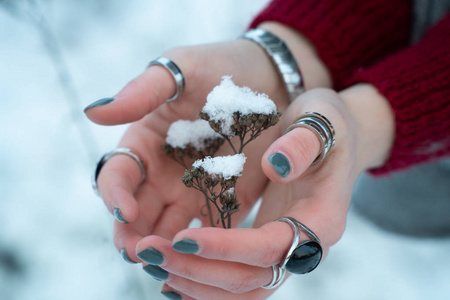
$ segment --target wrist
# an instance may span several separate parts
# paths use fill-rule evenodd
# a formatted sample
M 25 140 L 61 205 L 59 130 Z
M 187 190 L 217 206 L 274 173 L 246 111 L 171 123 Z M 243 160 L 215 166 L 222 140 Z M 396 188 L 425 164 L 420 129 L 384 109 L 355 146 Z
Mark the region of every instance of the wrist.
M 276 22 L 263 22 L 257 27 L 263 29 L 264 29 L 274 34 L 284 42 L 290 50 L 296 61 L 302 74 L 305 89 L 308 90 L 319 87 L 325 87 L 332 88 L 332 83 L 331 76 L 326 66 L 320 59 L 313 44 L 299 32 L 289 27 Z
M 339 93 L 341 98 L 348 109 L 354 120 L 357 144 L 356 148 L 357 162 L 359 170 L 365 170 L 382 166 L 389 157 L 395 136 L 395 121 L 394 114 L 388 101 L 385 97 L 378 92 L 376 88 L 369 84 L 357 84 Z

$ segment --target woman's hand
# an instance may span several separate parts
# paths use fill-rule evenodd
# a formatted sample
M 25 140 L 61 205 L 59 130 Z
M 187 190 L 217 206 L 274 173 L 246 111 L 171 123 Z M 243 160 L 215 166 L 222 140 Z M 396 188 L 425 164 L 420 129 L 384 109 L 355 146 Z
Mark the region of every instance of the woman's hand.
M 285 223 L 272 221 L 284 216 L 293 217 L 307 226 L 319 237 L 325 254 L 331 246 L 339 240 L 344 231 L 352 190 L 359 173 L 367 168 L 380 166 L 387 157 L 393 138 L 393 120 L 391 111 L 385 100 L 370 86 L 361 84 L 339 94 L 327 89 L 316 89 L 304 94 L 291 104 L 282 120 L 280 135 L 300 115 L 309 111 L 319 112 L 331 120 L 336 132 L 336 144 L 324 161 L 315 166 L 310 166 L 318 154 L 320 143 L 314 133 L 304 128 L 296 128 L 275 141 L 262 156 L 262 168 L 271 181 L 265 190 L 262 204 L 253 229 L 228 229 L 210 228 L 188 229 L 181 231 L 171 240 L 153 235 L 146 237 L 139 242 L 136 252 L 149 263 L 143 268 L 154 277 L 166 282 L 162 292 L 176 292 L 185 299 L 264 299 L 274 291 L 261 289 L 272 280 L 272 266 L 281 263 L 292 242 L 293 234 L 291 227 Z M 280 155 L 275 162 L 274 155 Z M 305 236 L 301 234 L 302 241 Z
M 205 201 L 197 191 L 185 188 L 180 179 L 185 170 L 161 152 L 170 123 L 180 119 L 195 120 L 206 100 L 206 95 L 218 84 L 223 75 L 232 75 L 235 83 L 266 94 L 275 102 L 279 110 L 283 112 L 287 105 L 287 96 L 283 82 L 270 58 L 259 45 L 247 40 L 234 41 L 200 46 L 178 48 L 162 54 L 177 64 L 184 74 L 186 87 L 182 95 L 173 102 L 165 103 L 175 92 L 175 83 L 169 72 L 160 66 L 152 66 L 122 89 L 114 98 L 101 101 L 89 106 L 85 111 L 89 119 L 99 124 L 110 125 L 133 122 L 118 146 L 130 148 L 140 156 L 146 166 L 146 181 L 138 187 L 141 177 L 139 166 L 129 157 L 121 155 L 112 157 L 102 169 L 97 180 L 100 193 L 110 213 L 117 212 L 116 217 L 127 224 L 116 221 L 114 238 L 117 249 L 125 252 L 130 260 L 138 262 L 135 250 L 137 242 L 142 238 L 150 234 L 170 239 L 179 231 L 185 228 L 194 217 L 200 218 L 206 225 L 210 222 L 198 212 Z M 256 140 L 247 146 L 245 153 L 248 157 L 243 175 L 240 180 L 241 188 L 237 188 L 236 193 L 241 204 L 240 212 L 234 215 L 233 222 L 234 226 L 240 223 L 261 194 L 267 183 L 267 179 L 262 172 L 260 161 L 265 149 L 278 137 L 280 131 L 276 127 L 266 131 Z M 304 54 L 302 61 L 307 61 L 303 72 L 309 87 L 320 86 L 324 84 L 317 75 L 319 61 L 309 43 L 302 36 L 296 36 L 293 46 L 296 54 Z M 280 35 L 290 34 L 290 30 L 276 25 L 273 31 Z M 219 155 L 232 153 L 228 146 L 224 146 Z M 310 73 L 314 73 L 310 80 L 307 79 Z

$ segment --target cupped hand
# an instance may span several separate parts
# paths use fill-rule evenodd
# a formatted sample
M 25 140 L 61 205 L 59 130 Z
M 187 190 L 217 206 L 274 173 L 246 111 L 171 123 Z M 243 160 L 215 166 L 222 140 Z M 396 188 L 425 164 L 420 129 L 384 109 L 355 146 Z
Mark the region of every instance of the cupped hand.
M 127 223 L 116 222 L 114 235 L 116 247 L 120 250 L 125 249 L 129 259 L 137 262 L 135 247 L 138 241 L 143 237 L 151 234 L 170 239 L 179 231 L 185 228 L 194 217 L 200 218 L 207 225 L 210 220 L 199 213 L 205 200 L 199 191 L 186 188 L 181 181 L 184 169 L 165 155 L 161 150 L 169 126 L 176 120 L 193 120 L 198 118 L 198 114 L 205 103 L 207 94 L 219 83 L 223 75 L 231 75 L 235 83 L 269 95 L 274 101 L 281 112 L 287 105 L 287 95 L 275 68 L 262 49 L 251 41 L 237 40 L 231 42 L 174 49 L 163 55 L 176 63 L 184 74 L 186 87 L 182 95 L 173 102 L 165 103 L 175 92 L 175 83 L 169 72 L 161 66 L 155 65 L 150 67 L 126 86 L 115 96 L 113 101 L 88 107 L 86 113 L 90 120 L 100 124 L 110 125 L 133 122 L 118 146 L 132 149 L 143 161 L 146 167 L 146 180 L 140 185 L 141 174 L 137 163 L 127 156 L 119 155 L 112 157 L 101 170 L 97 181 L 100 194 L 111 214 L 115 211 L 118 219 Z M 260 160 L 264 150 L 277 136 L 277 130 L 272 128 L 262 133 L 260 137 L 248 145 L 244 151 L 248 156 L 244 172 L 236 191 L 238 198 L 241 203 L 240 212 L 233 215 L 233 223 L 238 225 L 261 194 L 267 182 L 260 165 Z M 220 151 L 219 155 L 231 154 L 230 147 L 225 144 Z
M 320 238 L 325 257 L 329 248 L 339 240 L 344 231 L 352 190 L 359 173 L 367 168 L 380 165 L 386 157 L 392 138 L 392 128 L 387 125 L 384 132 L 372 132 L 371 139 L 380 138 L 378 145 L 367 144 L 367 121 L 377 120 L 381 116 L 389 116 L 390 111 L 382 100 L 372 101 L 370 94 L 377 94 L 372 87 L 356 87 L 339 95 L 329 89 L 318 89 L 305 93 L 290 105 L 278 129 L 280 135 L 301 114 L 312 111 L 318 112 L 326 116 L 334 126 L 336 142 L 334 148 L 319 165 L 310 166 L 319 153 L 320 143 L 315 134 L 308 129 L 296 128 L 281 137 L 268 147 L 262 158 L 262 168 L 271 181 L 264 192 L 261 206 L 253 229 L 192 228 L 181 231 L 171 240 L 153 235 L 146 237 L 139 242 L 136 251 L 145 263 L 144 269 L 157 279 L 166 281 L 162 293 L 176 293 L 184 299 L 265 299 L 274 291 L 261 288 L 272 280 L 272 266 L 281 263 L 292 242 L 293 232 L 289 224 L 273 221 L 284 216 L 293 217 L 308 227 Z M 299 268 L 309 263 L 306 259 L 297 261 Z M 365 99 L 359 99 L 359 95 L 366 95 Z M 308 238 L 301 234 L 302 241 Z M 273 155 L 278 155 L 276 162 Z

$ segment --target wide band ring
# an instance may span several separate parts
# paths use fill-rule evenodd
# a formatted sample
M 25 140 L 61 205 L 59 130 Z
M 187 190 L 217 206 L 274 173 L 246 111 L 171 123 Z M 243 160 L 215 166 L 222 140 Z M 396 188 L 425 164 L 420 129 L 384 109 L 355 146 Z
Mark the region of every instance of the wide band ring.
M 288 251 L 284 260 L 280 264 L 280 268 L 284 268 L 291 273 L 296 274 L 305 274 L 314 270 L 319 264 L 321 260 L 323 252 L 319 238 L 305 225 L 291 217 L 285 217 L 275 220 L 287 223 L 292 227 L 294 235 L 293 241 Z M 304 233 L 309 238 L 300 243 L 300 233 Z
M 247 39 L 256 43 L 264 49 L 275 65 L 285 84 L 290 102 L 294 100 L 305 91 L 305 89 L 302 75 L 294 57 L 284 41 L 279 38 L 270 32 L 260 28 L 257 28 L 249 31 L 243 34 L 241 38 Z
M 333 126 L 329 120 L 324 116 L 316 112 L 307 112 L 296 119 L 293 124 L 288 127 L 284 133 L 285 134 L 294 129 L 298 127 L 302 127 L 306 128 L 310 130 L 319 138 L 320 144 L 320 151 L 318 155 L 313 162 L 312 165 L 315 165 L 321 162 L 331 150 L 335 143 L 335 131 Z
M 116 155 L 125 155 L 133 159 L 138 165 L 140 169 L 141 173 L 141 180 L 139 185 L 145 181 L 146 175 L 146 170 L 145 165 L 141 158 L 134 152 L 131 149 L 123 147 L 119 147 L 103 155 L 97 164 L 93 177 L 92 182 L 92 186 L 95 193 L 99 195 L 97 180 L 102 168 L 107 162 L 111 158 Z
M 176 99 L 181 95 L 185 87 L 185 80 L 183 75 L 180 69 L 174 62 L 169 59 L 165 57 L 159 57 L 151 61 L 148 66 L 149 67 L 153 65 L 159 65 L 163 67 L 169 71 L 173 77 L 175 81 L 176 85 L 176 91 L 174 95 L 166 101 L 169 102 L 173 101 Z

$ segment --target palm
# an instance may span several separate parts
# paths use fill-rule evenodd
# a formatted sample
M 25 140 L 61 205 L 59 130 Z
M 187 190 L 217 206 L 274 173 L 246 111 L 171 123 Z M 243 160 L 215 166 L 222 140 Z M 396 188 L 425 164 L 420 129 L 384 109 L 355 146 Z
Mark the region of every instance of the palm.
M 191 105 L 184 110 L 178 110 L 177 114 L 172 113 L 173 109 L 168 105 L 163 105 L 140 121 L 132 125 L 122 140 L 121 145 L 136 149 L 148 164 L 146 177 L 148 178 L 139 189 L 136 196 L 139 206 L 140 215 L 136 225 L 130 224 L 142 235 L 155 234 L 169 238 L 182 229 L 195 217 L 200 219 L 205 224 L 209 224 L 209 219 L 202 208 L 205 204 L 205 200 L 202 194 L 195 190 L 186 188 L 180 180 L 184 172 L 184 168 L 164 154 L 160 147 L 165 143 L 166 133 L 171 123 L 180 119 L 195 119 L 202 107 Z M 244 149 L 247 159 L 242 178 L 238 181 L 236 192 L 241 205 L 239 213 L 233 215 L 233 224 L 239 224 L 261 194 L 266 184 L 267 180 L 261 169 L 260 162 L 265 149 L 276 139 L 278 130 L 274 128 L 262 133 L 260 137 L 251 143 Z M 231 147 L 226 144 L 218 151 L 218 155 L 227 155 L 232 154 Z
M 194 216 L 201 219 L 204 224 L 209 224 L 209 218 L 200 210 L 206 201 L 200 192 L 185 187 L 180 179 L 185 169 L 169 158 L 161 151 L 161 147 L 165 142 L 166 134 L 171 123 L 180 119 L 191 120 L 197 119 L 200 111 L 205 103 L 207 94 L 218 84 L 223 75 L 232 75 L 234 83 L 268 94 L 276 103 L 280 111 L 284 111 L 287 105 L 284 88 L 280 83 L 270 61 L 261 50 L 251 42 L 239 40 L 234 42 L 178 49 L 167 53 L 181 68 L 186 79 L 186 88 L 182 96 L 174 102 L 166 104 L 162 97 L 169 96 L 174 92 L 165 90 L 168 81 L 166 71 L 158 66 L 150 68 L 127 86 L 117 96 L 119 100 L 104 108 L 102 113 L 95 111 L 89 114 L 90 119 L 103 124 L 114 124 L 139 120 L 131 125 L 121 141 L 120 146 L 131 148 L 143 159 L 147 167 L 146 180 L 133 195 L 139 177 L 137 171 L 130 171 L 136 164 L 130 160 L 114 158 L 106 164 L 98 179 L 100 191 L 107 206 L 112 210 L 114 202 L 128 218 L 130 225 L 116 224 L 116 238 L 135 242 L 141 237 L 151 234 L 169 238 L 187 226 Z M 279 130 L 276 126 L 262 133 L 260 137 L 248 145 L 244 150 L 247 160 L 243 174 L 236 187 L 237 198 L 241 204 L 240 211 L 233 216 L 233 225 L 239 224 L 261 194 L 266 184 L 267 180 L 262 171 L 260 162 L 265 149 L 279 136 Z M 216 155 L 232 155 L 231 148 L 225 144 Z M 116 173 L 125 174 L 119 181 L 108 179 Z M 120 185 L 128 185 L 119 193 L 114 193 L 114 188 Z M 128 194 L 122 191 L 127 190 Z

